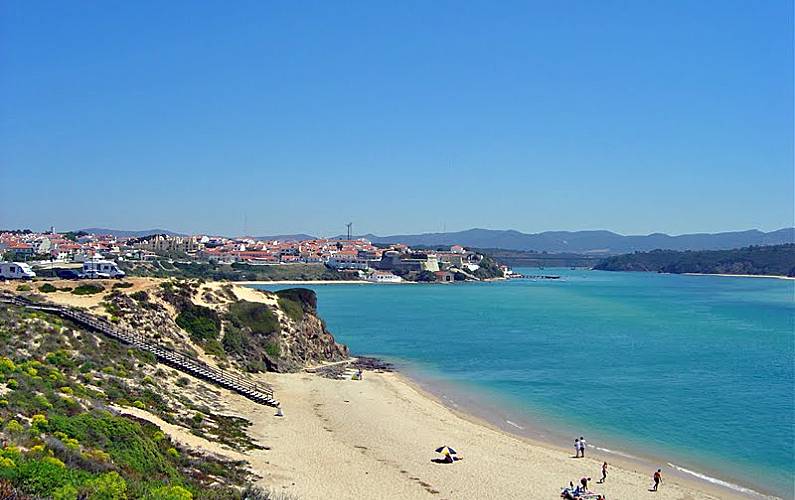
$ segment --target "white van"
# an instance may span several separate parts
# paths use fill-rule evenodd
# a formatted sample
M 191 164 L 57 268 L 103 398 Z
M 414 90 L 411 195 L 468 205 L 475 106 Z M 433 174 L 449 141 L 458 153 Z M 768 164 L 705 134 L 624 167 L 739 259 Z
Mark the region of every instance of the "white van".
M 32 279 L 37 275 L 32 270 L 28 264 L 17 262 L 0 262 L 0 278 L 9 279 Z
M 96 279 L 119 278 L 125 277 L 125 273 L 119 269 L 115 262 L 99 259 L 95 257 L 83 263 L 82 271 L 79 276 L 80 278 L 87 279 Z

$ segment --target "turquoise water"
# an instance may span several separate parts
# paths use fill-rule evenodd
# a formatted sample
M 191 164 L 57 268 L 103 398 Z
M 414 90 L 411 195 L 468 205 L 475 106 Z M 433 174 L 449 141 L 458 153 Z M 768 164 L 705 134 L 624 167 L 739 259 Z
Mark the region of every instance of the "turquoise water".
M 504 398 L 513 410 L 542 421 L 572 436 L 585 434 L 593 445 L 662 458 L 680 467 L 737 482 L 787 498 L 793 497 L 795 387 L 793 380 L 795 316 L 795 282 L 782 280 L 545 269 L 544 273 L 562 274 L 563 279 L 446 285 L 331 285 L 311 286 L 318 293 L 319 311 L 338 340 L 349 345 L 353 353 L 405 361 L 442 379 Z

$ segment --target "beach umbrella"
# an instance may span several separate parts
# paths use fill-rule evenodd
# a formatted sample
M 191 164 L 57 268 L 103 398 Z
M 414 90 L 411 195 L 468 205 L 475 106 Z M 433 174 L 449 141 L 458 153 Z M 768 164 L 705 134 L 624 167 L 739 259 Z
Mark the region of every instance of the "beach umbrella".
M 448 455 L 452 455 L 457 454 L 457 452 L 451 448 L 447 446 L 438 447 L 435 451 L 442 454 Z

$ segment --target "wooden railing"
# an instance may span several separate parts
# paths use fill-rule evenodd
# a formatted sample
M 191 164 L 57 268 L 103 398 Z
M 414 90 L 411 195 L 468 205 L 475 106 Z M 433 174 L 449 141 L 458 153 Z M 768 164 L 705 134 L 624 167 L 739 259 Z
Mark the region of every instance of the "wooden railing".
M 161 345 L 156 341 L 128 328 L 122 328 L 103 319 L 80 310 L 47 303 L 39 303 L 14 295 L 0 293 L 0 302 L 11 304 L 30 309 L 49 312 L 66 318 L 97 331 L 109 337 L 136 348 L 153 354 L 160 361 L 179 370 L 235 392 L 257 403 L 278 408 L 279 403 L 274 397 L 272 389 L 267 385 L 259 384 L 217 368 L 212 367 L 198 360 Z

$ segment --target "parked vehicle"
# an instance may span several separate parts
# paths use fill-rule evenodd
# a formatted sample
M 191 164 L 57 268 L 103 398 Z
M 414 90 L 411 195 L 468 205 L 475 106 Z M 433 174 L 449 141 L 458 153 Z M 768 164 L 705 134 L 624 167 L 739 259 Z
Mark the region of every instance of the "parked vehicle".
M 97 258 L 93 258 L 84 262 L 83 265 L 82 271 L 79 275 L 80 278 L 87 279 L 100 279 L 117 278 L 119 279 L 125 277 L 125 272 L 121 271 L 114 262 Z
M 17 262 L 0 262 L 0 278 L 7 279 L 32 279 L 37 275 L 32 270 L 28 264 Z
M 69 280 L 74 279 L 79 279 L 81 274 L 77 271 L 72 269 L 57 269 L 56 272 L 56 277 Z

